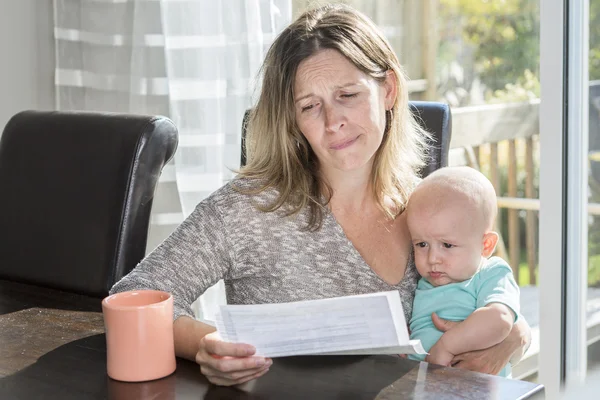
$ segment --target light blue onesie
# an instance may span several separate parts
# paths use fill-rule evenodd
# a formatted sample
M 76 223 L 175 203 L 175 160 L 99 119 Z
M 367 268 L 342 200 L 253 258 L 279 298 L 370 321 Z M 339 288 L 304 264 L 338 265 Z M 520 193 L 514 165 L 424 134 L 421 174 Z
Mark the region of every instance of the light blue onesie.
M 502 303 L 509 307 L 516 315 L 515 322 L 518 318 L 520 307 L 520 299 L 519 288 L 514 279 L 510 266 L 502 259 L 498 257 L 491 257 L 472 278 L 462 282 L 435 287 L 423 278 L 419 280 L 414 299 L 412 317 L 410 321 L 411 339 L 420 339 L 426 352 L 439 340 L 443 333 L 434 326 L 430 315 L 435 311 L 441 318 L 453 321 L 463 321 L 475 310 L 490 303 Z M 510 376 L 511 370 L 510 363 L 498 375 L 503 376 Z M 416 360 L 424 360 L 426 355 L 409 355 L 409 358 Z

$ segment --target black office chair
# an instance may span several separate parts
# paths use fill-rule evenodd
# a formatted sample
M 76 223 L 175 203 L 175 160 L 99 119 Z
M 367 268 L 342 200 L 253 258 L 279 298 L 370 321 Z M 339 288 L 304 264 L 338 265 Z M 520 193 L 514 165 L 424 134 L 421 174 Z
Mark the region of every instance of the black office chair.
M 99 297 L 105 296 L 114 283 L 127 273 L 144 257 L 153 196 L 162 168 L 174 154 L 178 139 L 176 127 L 168 118 L 160 117 L 78 112 L 48 112 L 26 111 L 14 116 L 8 123 L 0 140 L 0 279 L 22 282 Z
M 429 153 L 429 159 L 427 165 L 420 171 L 423 178 L 435 170 L 448 165 L 448 156 L 452 131 L 450 107 L 446 104 L 437 102 L 411 101 L 410 107 L 417 120 L 425 130 L 432 134 L 432 141 Z M 246 164 L 245 140 L 246 138 L 246 125 L 250 114 L 249 110 L 245 112 L 242 125 L 242 138 L 241 167 Z

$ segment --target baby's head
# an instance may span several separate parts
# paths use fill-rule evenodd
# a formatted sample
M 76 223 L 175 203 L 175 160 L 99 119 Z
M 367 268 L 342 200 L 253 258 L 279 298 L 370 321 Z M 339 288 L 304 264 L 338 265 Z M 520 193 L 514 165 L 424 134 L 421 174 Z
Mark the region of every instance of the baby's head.
M 419 183 L 410 197 L 407 207 L 407 221 L 414 248 L 416 267 L 421 276 L 435 286 L 464 281 L 472 277 L 477 271 L 483 260 L 492 255 L 499 237 L 493 230 L 497 209 L 496 195 L 492 184 L 484 175 L 474 169 L 466 167 L 445 167 L 434 172 Z

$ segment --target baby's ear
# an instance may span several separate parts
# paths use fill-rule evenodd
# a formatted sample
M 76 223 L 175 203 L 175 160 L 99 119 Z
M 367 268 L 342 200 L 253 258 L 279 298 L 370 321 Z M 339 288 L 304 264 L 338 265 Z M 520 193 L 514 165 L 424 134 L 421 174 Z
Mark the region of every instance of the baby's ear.
M 495 232 L 491 231 L 484 234 L 483 241 L 483 243 L 482 256 L 486 258 L 490 257 L 493 253 L 497 244 L 499 239 L 499 235 Z

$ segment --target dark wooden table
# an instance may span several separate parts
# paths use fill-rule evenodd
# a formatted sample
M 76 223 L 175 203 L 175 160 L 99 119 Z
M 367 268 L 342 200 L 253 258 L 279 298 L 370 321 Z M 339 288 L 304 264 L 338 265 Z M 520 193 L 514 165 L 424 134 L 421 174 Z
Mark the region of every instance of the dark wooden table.
M 492 399 L 543 398 L 543 387 L 536 384 L 412 361 L 393 356 L 313 356 L 278 358 L 266 375 L 246 385 L 243 389 L 213 386 L 200 374 L 198 365 L 178 358 L 176 372 L 170 376 L 156 381 L 141 383 L 125 383 L 112 380 L 106 376 L 106 351 L 100 300 L 6 281 L 0 280 L 0 399 L 245 399 Z

